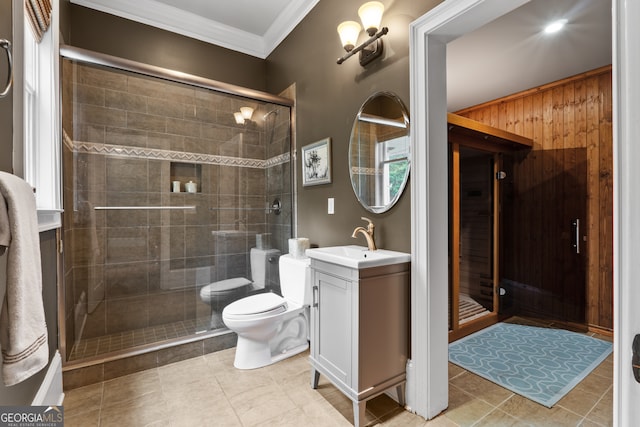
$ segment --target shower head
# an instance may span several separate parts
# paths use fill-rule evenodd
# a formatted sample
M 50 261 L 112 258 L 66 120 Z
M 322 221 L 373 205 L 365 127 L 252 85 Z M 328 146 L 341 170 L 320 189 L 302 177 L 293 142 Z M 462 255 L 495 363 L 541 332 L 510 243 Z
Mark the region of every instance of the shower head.
M 268 144 L 274 143 L 274 138 L 275 130 L 277 123 L 277 119 L 278 111 L 275 109 L 264 114 L 263 118 L 265 130 L 267 138 Z M 268 117 L 272 115 L 275 117 L 269 122 L 267 121 Z
M 263 120 L 266 120 L 269 116 L 273 114 L 277 115 L 278 113 L 278 111 L 276 110 L 272 110 L 270 111 L 265 114 L 264 113 Z

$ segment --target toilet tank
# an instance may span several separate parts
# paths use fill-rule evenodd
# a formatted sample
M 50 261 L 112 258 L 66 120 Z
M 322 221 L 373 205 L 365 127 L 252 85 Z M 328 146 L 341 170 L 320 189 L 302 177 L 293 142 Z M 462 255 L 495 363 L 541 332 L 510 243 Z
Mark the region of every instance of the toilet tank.
M 254 286 L 254 288 L 259 288 L 264 289 L 268 281 L 276 276 L 276 262 L 281 252 L 277 249 L 265 249 L 251 248 L 250 253 L 250 261 L 251 275 Z
M 279 262 L 280 274 L 280 280 L 282 296 L 287 300 L 300 305 L 310 305 L 311 301 L 311 279 L 310 258 L 295 258 L 292 254 L 281 255 Z

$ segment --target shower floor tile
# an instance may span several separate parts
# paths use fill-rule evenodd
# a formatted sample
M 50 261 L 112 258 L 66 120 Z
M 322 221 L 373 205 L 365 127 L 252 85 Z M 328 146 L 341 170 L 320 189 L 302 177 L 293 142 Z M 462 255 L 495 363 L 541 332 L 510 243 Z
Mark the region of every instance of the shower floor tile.
M 121 332 L 103 336 L 79 340 L 73 347 L 68 360 L 77 360 L 104 355 L 113 352 L 129 349 L 133 347 L 151 344 L 195 334 L 198 331 L 204 331 L 208 329 L 209 325 L 209 319 L 203 319 L 202 321 L 191 320 L 181 321 L 134 330 Z

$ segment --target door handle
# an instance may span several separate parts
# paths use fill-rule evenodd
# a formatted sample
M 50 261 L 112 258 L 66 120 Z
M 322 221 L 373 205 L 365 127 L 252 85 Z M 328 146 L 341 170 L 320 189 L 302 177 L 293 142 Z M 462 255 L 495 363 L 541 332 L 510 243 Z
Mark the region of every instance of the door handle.
M 573 241 L 572 246 L 574 249 L 576 254 L 580 254 L 580 222 L 579 218 L 575 218 L 577 219 L 572 220 L 571 226 L 572 224 L 574 238 Z
M 312 307 L 318 307 L 318 301 L 317 297 L 318 293 L 318 286 L 313 286 L 312 291 Z
M 7 96 L 12 85 L 13 79 L 13 69 L 11 49 L 11 42 L 5 39 L 0 39 L 0 47 L 6 50 L 8 60 L 8 64 L 7 81 L 5 89 L 0 93 L 0 98 Z

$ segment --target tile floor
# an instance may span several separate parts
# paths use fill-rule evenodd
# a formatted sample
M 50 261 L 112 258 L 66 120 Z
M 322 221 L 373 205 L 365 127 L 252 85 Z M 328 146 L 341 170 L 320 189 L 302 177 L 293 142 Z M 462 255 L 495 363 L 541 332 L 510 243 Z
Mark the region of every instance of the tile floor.
M 68 391 L 64 403 L 65 427 L 114 426 L 309 426 L 328 427 L 353 425 L 352 403 L 322 376 L 318 390 L 311 390 L 307 352 L 262 369 L 242 371 L 233 368 L 234 348 L 218 352 Z M 440 416 L 429 422 L 398 407 L 396 403 L 384 395 L 369 401 L 365 418 L 368 425 L 397 426 L 612 426 L 612 386 L 613 364 L 611 355 L 552 409 L 548 409 L 449 363 L 449 408 Z

